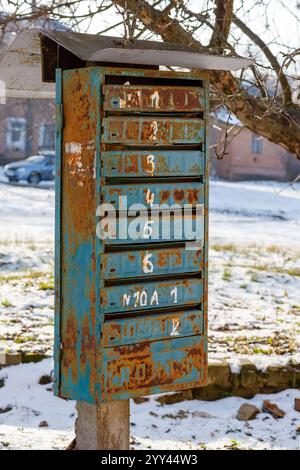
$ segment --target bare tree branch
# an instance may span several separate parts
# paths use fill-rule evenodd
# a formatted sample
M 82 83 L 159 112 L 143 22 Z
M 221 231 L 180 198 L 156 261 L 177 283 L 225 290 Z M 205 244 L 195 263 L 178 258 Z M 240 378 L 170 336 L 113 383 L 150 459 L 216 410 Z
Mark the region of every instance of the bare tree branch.
M 222 51 L 224 47 L 224 42 L 228 42 L 227 41 L 229 34 L 232 21 L 233 9 L 233 0 L 216 0 L 215 19 L 216 17 L 215 28 L 210 41 L 210 47 L 217 47 Z
M 246 25 L 243 21 L 238 18 L 233 14 L 232 16 L 232 20 L 235 25 L 240 28 L 243 33 L 247 35 L 260 49 L 264 53 L 266 57 L 269 61 L 272 67 L 278 76 L 278 80 L 280 81 L 283 93 L 284 106 L 288 106 L 292 104 L 292 95 L 289 83 L 279 63 L 276 58 L 272 53 L 270 49 L 263 40 Z

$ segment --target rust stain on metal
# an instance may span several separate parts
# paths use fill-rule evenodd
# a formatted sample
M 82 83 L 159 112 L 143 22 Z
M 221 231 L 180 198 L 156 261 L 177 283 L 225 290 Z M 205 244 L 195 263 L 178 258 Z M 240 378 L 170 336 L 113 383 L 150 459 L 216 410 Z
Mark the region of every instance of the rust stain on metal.
M 184 196 L 184 191 L 182 190 L 174 190 L 174 200 L 178 202 L 179 202 L 183 201 L 185 194 Z M 190 200 L 190 197 L 189 198 Z
M 115 347 L 107 350 L 107 371 L 108 377 L 106 386 L 107 396 L 109 397 L 119 392 L 129 391 L 136 392 L 143 390 L 146 393 L 151 393 L 152 387 L 161 387 L 162 391 L 166 387 L 171 388 L 177 384 L 187 376 L 191 374 L 192 370 L 199 371 L 198 383 L 202 381 L 202 372 L 205 354 L 203 344 L 200 343 L 197 347 L 187 344 L 183 341 L 182 349 L 177 351 L 177 355 L 172 358 L 172 350 L 168 349 L 167 341 L 157 345 L 160 352 L 156 351 L 154 343 L 143 343 L 135 345 Z M 160 354 L 160 361 L 156 359 L 156 354 Z M 124 375 L 125 370 L 127 370 L 126 379 Z
M 168 200 L 170 195 L 170 191 L 165 190 L 161 192 L 161 194 L 160 198 L 161 202 L 167 201 Z
M 103 92 L 105 99 L 104 106 L 104 110 L 117 111 L 115 110 L 124 111 L 179 111 L 183 112 L 200 111 L 204 110 L 204 93 L 202 87 L 151 86 L 115 85 L 104 85 Z

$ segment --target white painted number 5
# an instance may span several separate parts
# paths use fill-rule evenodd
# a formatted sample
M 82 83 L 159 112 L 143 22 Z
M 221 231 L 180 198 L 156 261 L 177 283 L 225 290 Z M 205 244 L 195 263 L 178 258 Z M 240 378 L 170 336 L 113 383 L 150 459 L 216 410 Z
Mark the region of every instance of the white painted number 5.
M 155 222 L 150 220 L 145 223 L 143 230 L 143 238 L 145 239 L 149 239 L 153 233 L 153 228 L 152 226 L 154 223 Z

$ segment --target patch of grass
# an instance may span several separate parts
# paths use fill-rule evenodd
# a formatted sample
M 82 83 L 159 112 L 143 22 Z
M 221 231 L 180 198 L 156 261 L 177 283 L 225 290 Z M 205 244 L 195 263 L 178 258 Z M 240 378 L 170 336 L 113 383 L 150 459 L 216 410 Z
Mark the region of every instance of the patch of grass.
M 257 347 L 254 347 L 252 351 L 253 354 L 261 354 L 268 355 L 272 354 L 272 351 Z
M 231 450 L 239 450 L 239 445 L 240 445 L 238 441 L 234 439 L 232 439 L 231 441 L 230 439 L 230 444 L 225 446 L 226 449 Z
M 8 307 L 12 307 L 13 305 L 8 299 L 4 299 L 1 303 L 2 306 L 8 308 Z
M 283 253 L 283 251 L 281 247 L 277 245 L 269 245 L 265 247 L 264 250 L 265 251 L 268 253 L 274 253 L 276 254 Z
M 248 285 L 245 283 L 243 284 L 241 284 L 240 287 L 242 289 L 247 289 Z
M 207 445 L 204 443 L 199 443 L 199 445 L 200 449 L 205 450 L 207 450 Z
M 223 281 L 227 281 L 227 282 L 231 280 L 232 274 L 231 276 L 231 271 L 227 268 L 225 268 L 223 274 L 222 279 Z
M 251 269 L 254 269 L 258 271 L 270 272 L 280 274 L 293 276 L 298 277 L 300 277 L 300 269 L 298 268 L 285 268 L 277 266 L 269 266 L 265 264 L 263 265 L 257 265 L 251 266 Z
M 0 282 L 7 282 L 16 280 L 29 279 L 37 279 L 43 277 L 50 276 L 51 278 L 51 273 L 44 272 L 40 272 L 36 271 L 37 272 L 26 272 L 22 274 L 0 275 Z
M 37 339 L 34 337 L 29 336 L 27 337 L 19 337 L 15 338 L 14 342 L 17 344 L 23 344 L 31 341 L 35 341 Z
M 39 283 L 38 289 L 41 290 L 53 290 L 54 288 L 54 280 L 52 279 L 47 280 L 49 281 L 43 281 Z
M 296 312 L 300 312 L 300 305 L 292 305 L 292 310 Z
M 227 243 L 229 244 L 216 244 L 212 245 L 212 249 L 218 252 L 237 252 L 239 249 L 238 245 L 236 245 L 232 243 Z

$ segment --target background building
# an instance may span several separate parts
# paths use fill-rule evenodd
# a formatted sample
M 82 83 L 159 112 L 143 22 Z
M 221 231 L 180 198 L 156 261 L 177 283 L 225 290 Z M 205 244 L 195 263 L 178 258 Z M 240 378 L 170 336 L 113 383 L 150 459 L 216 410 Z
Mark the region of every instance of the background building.
M 223 109 L 211 115 L 210 136 L 211 174 L 224 179 L 234 180 L 257 179 L 270 179 L 282 181 L 290 181 L 296 178 L 300 173 L 300 161 L 295 156 L 290 154 L 280 146 L 275 144 L 260 136 L 255 134 L 246 128 L 233 116 L 228 114 L 227 110 Z M 225 154 L 222 156 L 223 145 L 226 128 L 228 133 L 228 144 L 225 150 Z M 222 158 L 217 158 L 215 150 L 216 145 L 219 153 Z
M 40 152 L 44 150 L 54 150 L 55 128 L 54 122 L 55 116 L 55 105 L 52 100 L 32 99 L 24 99 L 6 98 L 6 104 L 0 104 L 0 165 L 21 159 Z

